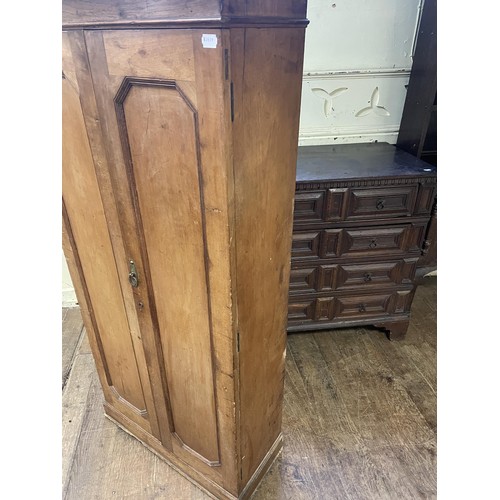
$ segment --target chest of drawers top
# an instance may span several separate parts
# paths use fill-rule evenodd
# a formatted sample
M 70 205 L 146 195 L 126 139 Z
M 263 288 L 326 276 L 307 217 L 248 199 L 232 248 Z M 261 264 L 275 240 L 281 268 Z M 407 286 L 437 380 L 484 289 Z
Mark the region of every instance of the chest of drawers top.
M 297 166 L 294 217 L 294 225 L 314 227 L 320 225 L 338 226 L 347 224 L 385 223 L 411 217 L 421 217 L 430 214 L 436 192 L 436 168 L 387 143 L 367 143 L 332 146 L 309 146 L 299 147 Z
M 296 177 L 297 189 L 307 188 L 307 183 L 319 183 L 323 186 L 332 183 L 338 184 L 344 182 L 361 180 L 366 184 L 373 185 L 384 184 L 383 180 L 396 179 L 401 183 L 407 183 L 423 181 L 432 181 L 436 176 L 436 167 L 425 162 L 388 143 L 364 143 L 362 144 L 352 144 L 316 146 L 302 146 L 298 148 L 297 171 Z

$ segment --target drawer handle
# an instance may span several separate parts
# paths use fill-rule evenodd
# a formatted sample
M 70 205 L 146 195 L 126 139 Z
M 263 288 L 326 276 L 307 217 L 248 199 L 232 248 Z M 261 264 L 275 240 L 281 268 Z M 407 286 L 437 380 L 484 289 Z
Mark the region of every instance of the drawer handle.
M 369 248 L 375 248 L 377 245 L 376 240 L 371 240 L 370 245 L 369 243 Z
M 363 279 L 366 282 L 372 281 L 372 274 L 367 272 L 367 273 L 364 274 Z
M 385 208 L 385 200 L 381 199 L 378 199 L 376 205 L 377 210 L 381 210 Z
M 358 308 L 359 310 L 359 312 L 366 312 L 366 305 L 364 304 L 359 304 Z

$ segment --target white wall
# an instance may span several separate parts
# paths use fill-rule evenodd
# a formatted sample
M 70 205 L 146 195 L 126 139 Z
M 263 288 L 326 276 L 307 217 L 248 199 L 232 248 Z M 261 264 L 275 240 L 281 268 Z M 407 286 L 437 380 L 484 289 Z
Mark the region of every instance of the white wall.
M 308 0 L 308 17 L 310 23 L 306 31 L 304 70 L 299 138 L 299 145 L 308 145 L 379 141 L 396 142 L 406 94 L 406 87 L 411 69 L 416 29 L 423 0 Z M 66 263 L 63 257 L 62 286 L 62 296 L 63 306 L 76 305 L 76 299 Z
M 71 307 L 76 305 L 77 301 L 74 289 L 69 272 L 66 261 L 63 254 L 62 259 L 62 307 Z
M 308 16 L 310 23 L 306 31 L 306 39 L 299 144 L 305 145 L 379 141 L 396 142 L 406 94 L 406 87 L 411 69 L 415 36 L 422 0 L 308 0 Z

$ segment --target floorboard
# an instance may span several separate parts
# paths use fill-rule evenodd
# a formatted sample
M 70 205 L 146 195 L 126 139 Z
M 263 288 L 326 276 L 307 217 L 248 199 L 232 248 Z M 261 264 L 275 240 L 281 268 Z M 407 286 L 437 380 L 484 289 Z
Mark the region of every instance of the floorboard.
M 74 307 L 72 308 L 63 308 L 62 321 L 63 326 L 62 347 L 62 385 L 64 389 L 66 383 L 75 357 L 78 349 L 79 344 L 83 336 L 83 325 L 80 311 L 78 307 Z
M 406 339 L 391 343 L 383 332 L 370 327 L 295 334 L 288 336 L 283 423 L 284 448 L 253 496 L 253 500 L 353 500 L 436 499 L 436 403 L 437 383 L 436 360 L 436 277 L 422 278 L 412 306 L 412 317 Z M 154 499 L 201 500 L 210 498 L 130 436 L 103 416 L 103 399 L 87 339 L 82 337 L 81 317 L 69 310 L 63 310 L 63 359 L 63 381 L 66 367 L 66 382 L 63 386 L 63 496 L 65 500 L 116 499 L 150 500 Z

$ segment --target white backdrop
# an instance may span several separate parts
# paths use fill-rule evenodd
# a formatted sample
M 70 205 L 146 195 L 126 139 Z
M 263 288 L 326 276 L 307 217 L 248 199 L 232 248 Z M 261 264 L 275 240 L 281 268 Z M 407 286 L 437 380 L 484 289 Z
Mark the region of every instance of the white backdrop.
M 310 23 L 306 31 L 306 39 L 299 144 L 305 145 L 379 141 L 396 142 L 411 68 L 416 30 L 419 22 L 422 0 L 308 0 L 308 16 Z

